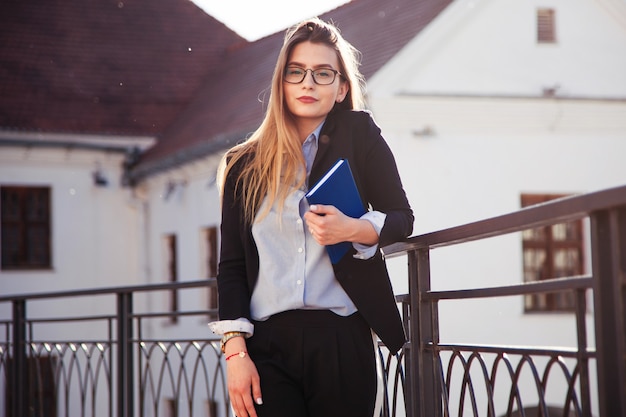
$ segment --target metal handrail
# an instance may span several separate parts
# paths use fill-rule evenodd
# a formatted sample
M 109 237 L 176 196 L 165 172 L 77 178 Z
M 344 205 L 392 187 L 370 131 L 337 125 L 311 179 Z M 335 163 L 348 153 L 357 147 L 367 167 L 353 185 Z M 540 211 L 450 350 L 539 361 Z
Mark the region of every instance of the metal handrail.
M 580 195 L 568 196 L 524 208 L 517 211 L 495 217 L 412 237 L 403 242 L 391 244 L 382 249 L 387 257 L 397 256 L 421 248 L 439 248 L 512 233 L 534 228 L 556 224 L 588 217 L 591 213 L 626 205 L 626 185 Z
M 466 299 L 525 295 L 539 293 L 561 292 L 567 290 L 571 290 L 592 288 L 593 278 L 589 276 L 579 276 L 577 277 L 566 277 L 547 279 L 542 281 L 525 283 L 517 285 L 511 285 L 505 286 L 455 290 L 428 291 L 423 294 L 424 299 L 433 301 L 438 300 Z
M 460 358 L 465 369 L 459 407 L 463 411 L 466 394 L 472 399 L 470 413 L 476 414 L 475 391 L 467 367 L 475 357 L 485 373 L 482 355 L 489 353 L 505 354 L 513 352 L 522 355 L 522 365 L 527 362 L 533 373 L 539 373 L 531 355 L 547 356 L 551 365 L 564 356 L 575 357 L 576 365 L 571 376 L 568 370 L 564 370 L 569 387 L 565 406 L 574 408 L 577 416 L 591 417 L 588 363 L 590 359 L 596 359 L 599 411 L 601 417 L 626 417 L 626 325 L 624 315 L 626 308 L 626 185 L 577 196 L 566 197 L 496 217 L 417 236 L 383 248 L 386 257 L 407 256 L 409 279 L 409 335 L 407 363 L 409 368 L 411 394 L 406 414 L 412 417 L 436 417 L 449 415 L 450 395 L 449 374 L 445 374 L 441 352 L 453 351 L 453 359 Z M 590 218 L 593 273 L 589 276 L 569 277 L 511 286 L 440 291 L 431 291 L 430 250 L 455 245 L 583 218 Z M 576 322 L 578 347 L 567 355 L 560 349 L 439 344 L 438 301 L 556 292 L 572 291 L 576 294 Z M 587 347 L 586 328 L 586 298 L 584 293 L 592 289 L 594 298 L 595 350 Z M 515 407 L 523 407 L 518 388 L 514 383 L 506 416 L 512 415 Z M 488 387 L 488 416 L 494 416 L 493 387 Z M 541 391 L 545 380 L 538 389 L 540 412 L 547 416 L 548 410 Z M 576 383 L 581 395 L 576 395 Z
M 449 415 L 453 384 L 459 383 L 459 406 L 472 415 L 480 415 L 477 397 L 481 389 L 493 396 L 497 370 L 504 369 L 512 384 L 506 416 L 514 416 L 517 408 L 524 407 L 518 375 L 527 369 L 534 375 L 540 410 L 546 415 L 549 407 L 540 395 L 552 372 L 560 372 L 570 387 L 564 400 L 577 416 L 591 416 L 588 361 L 596 361 L 600 417 L 626 417 L 626 327 L 624 323 L 626 260 L 626 186 L 561 199 L 473 223 L 412 237 L 406 241 L 382 248 L 386 257 L 407 256 L 409 293 L 395 296 L 403 314 L 409 340 L 397 355 L 389 355 L 381 344 L 378 358 L 385 372 L 384 406 L 381 416 L 437 417 Z M 35 386 L 42 385 L 36 374 L 46 370 L 32 368 L 31 358 L 50 356 L 54 379 L 59 381 L 52 395 L 65 398 L 65 412 L 71 405 L 71 389 L 80 389 L 80 416 L 130 417 L 136 415 L 161 415 L 163 386 L 168 384 L 175 393 L 174 406 L 193 407 L 195 391 L 202 384 L 203 396 L 219 406 L 212 409 L 216 416 L 229 416 L 224 364 L 215 336 L 200 338 L 176 337 L 169 339 L 143 336 L 142 327 L 147 320 L 177 316 L 207 316 L 216 310 L 164 311 L 135 312 L 133 308 L 134 294 L 198 288 L 216 285 L 216 279 L 0 296 L 0 303 L 12 304 L 12 320 L 0 320 L 0 400 L 9 392 L 11 401 L 0 414 L 8 410 L 10 416 L 30 415 L 25 408 Z M 437 291 L 431 289 L 430 250 L 586 217 L 591 220 L 593 271 L 590 275 L 554 279 L 535 283 Z M 469 299 L 516 296 L 572 290 L 576 295 L 577 348 L 567 348 L 439 343 L 438 303 Z M 114 296 L 111 314 L 41 317 L 27 316 L 26 305 L 36 300 L 58 300 L 102 295 Z M 50 326 L 60 323 L 103 321 L 108 336 L 90 340 L 67 337 L 55 341 L 36 335 L 33 326 Z M 586 291 L 592 291 L 594 299 L 595 349 L 589 347 L 586 338 Z M 496 407 L 491 396 L 485 414 L 494 417 Z M 35 384 L 26 385 L 26 376 L 35 372 Z M 458 382 L 449 378 L 460 368 L 462 377 Z M 548 361 L 545 370 L 540 370 L 541 357 Z M 478 380 L 471 376 L 475 371 L 482 375 Z M 490 366 L 486 358 L 495 355 Z M 567 361 L 574 361 L 574 366 L 569 369 Z
M 215 285 L 215 278 L 204 280 L 184 281 L 168 283 L 122 286 L 102 287 L 87 289 L 69 290 L 53 292 L 33 293 L 26 293 L 0 296 L 0 303 L 5 302 L 11 302 L 19 300 L 53 299 L 116 294 L 150 292 L 166 290 L 175 290 L 206 287 L 211 285 Z

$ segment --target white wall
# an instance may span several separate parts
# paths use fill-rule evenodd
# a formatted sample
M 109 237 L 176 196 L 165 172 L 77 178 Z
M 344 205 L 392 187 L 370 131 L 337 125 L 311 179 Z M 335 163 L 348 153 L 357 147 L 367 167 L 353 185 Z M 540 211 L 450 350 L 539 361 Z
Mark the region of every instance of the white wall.
M 521 193 L 555 194 L 584 193 L 626 184 L 626 72 L 626 8 L 624 2 L 579 0 L 568 1 L 458 0 L 369 81 L 369 94 L 372 111 L 395 155 L 416 218 L 414 234 L 422 234 L 519 210 Z M 441 342 L 571 347 L 576 345 L 575 320 L 572 314 L 524 314 L 522 297 L 507 297 L 499 299 L 440 303 Z M 505 236 L 431 251 L 431 277 L 434 290 L 511 285 L 522 283 L 522 239 L 518 233 Z M 553 7 L 556 11 L 557 44 L 536 45 L 535 11 L 539 7 Z M 396 292 L 407 292 L 405 257 L 388 260 Z M 543 97 L 543 87 L 559 86 L 555 98 Z M 587 321 L 589 343 L 593 345 L 593 322 L 590 314 Z M 565 397 L 557 389 L 550 393 L 555 403 Z
M 138 244 L 139 236 L 139 212 L 129 190 L 120 185 L 123 154 L 75 150 L 32 148 L 2 148 L 0 150 L 0 184 L 7 186 L 47 186 L 51 188 L 52 269 L 40 271 L 0 271 L 1 289 L 2 294 L 53 291 L 132 284 L 140 280 Z M 94 185 L 91 173 L 99 167 L 108 181 L 108 185 L 100 187 Z
M 52 268 L 45 270 L 28 270 L 22 271 L 0 270 L 0 294 L 5 295 L 52 292 L 138 284 L 143 278 L 140 262 L 141 213 L 129 189 L 121 186 L 123 153 L 119 153 L 62 148 L 18 147 L 1 147 L 0 152 L 0 183 L 4 186 L 48 186 L 51 190 L 51 236 Z M 97 297 L 48 301 L 35 301 L 27 303 L 28 318 L 41 318 L 77 315 L 81 316 L 115 312 L 115 297 Z M 35 338 L 51 337 L 55 339 L 73 337 L 78 334 L 83 338 L 91 337 L 102 339 L 106 337 L 106 326 L 102 322 L 65 325 L 65 332 L 49 326 L 36 327 Z M 109 182 L 105 187 L 95 186 L 91 174 L 98 168 Z M 11 316 L 10 305 L 5 303 L 0 306 L 0 317 L 7 318 Z
M 375 118 L 393 150 L 402 173 L 406 188 L 418 218 L 414 229 L 418 234 L 513 211 L 520 208 L 520 192 L 555 193 L 581 193 L 621 185 L 626 181 L 626 166 L 622 160 L 626 144 L 626 105 L 622 103 L 541 99 L 421 98 L 400 97 L 395 99 L 372 99 L 372 106 Z M 427 125 L 433 133 L 425 137 L 418 133 Z
M 1 147 L 0 152 L 0 184 L 4 186 L 47 186 L 51 187 L 52 269 L 42 271 L 0 271 L 0 295 L 50 292 L 167 282 L 164 259 L 163 236 L 174 233 L 178 239 L 179 281 L 194 281 L 207 277 L 202 254 L 201 229 L 219 225 L 219 200 L 214 180 L 218 156 L 152 177 L 135 189 L 121 187 L 123 154 L 71 149 L 55 149 L 16 147 Z M 29 319 L 114 314 L 117 303 L 115 296 L 102 296 L 28 301 L 26 308 Z M 34 325 L 33 340 L 57 341 L 78 340 L 106 341 L 110 330 L 105 319 L 80 322 Z M 141 336 L 146 340 L 175 338 L 174 340 L 205 338 L 213 336 L 207 326 L 207 316 L 181 317 L 179 324 L 173 325 L 166 319 L 143 319 Z M 135 313 L 165 312 L 169 306 L 169 292 L 136 293 L 133 308 Z M 202 289 L 179 290 L 180 311 L 207 310 L 207 291 Z M 96 187 L 91 175 L 97 167 L 109 181 L 106 187 Z M 11 318 L 11 305 L 3 302 L 0 306 L 0 320 Z M 219 357 L 208 347 L 204 351 L 208 365 L 212 367 Z M 172 181 L 179 184 L 166 199 L 167 184 Z M 178 351 L 172 346 L 169 361 L 176 363 Z M 157 345 L 151 354 L 153 359 L 163 352 Z M 164 395 L 172 394 L 169 380 L 164 387 Z M 203 400 L 198 396 L 196 407 L 204 407 Z M 76 356 L 83 357 L 82 349 Z
M 369 86 L 380 94 L 391 94 L 399 92 L 410 94 L 426 94 L 532 96 L 541 95 L 543 87 L 558 86 L 557 94 L 564 97 L 585 97 L 624 98 L 626 94 L 626 29 L 626 5 L 623 1 L 609 0 L 570 0 L 566 2 L 554 0 L 457 0 L 403 50 L 369 81 Z M 554 8 L 556 12 L 556 44 L 536 44 L 536 12 L 537 8 Z
M 521 193 L 583 193 L 626 184 L 626 166 L 622 159 L 626 152 L 626 104 L 550 100 L 443 98 L 402 97 L 394 99 L 372 99 L 373 112 L 395 155 L 403 181 L 416 216 L 414 234 L 420 234 L 468 223 L 519 210 Z M 570 314 L 524 314 L 522 297 L 507 297 L 498 299 L 440 303 L 441 342 L 533 346 L 576 347 L 575 318 Z M 431 251 L 431 276 L 433 289 L 438 290 L 518 284 L 522 282 L 522 238 L 516 234 Z M 407 292 L 406 258 L 392 258 L 389 262 L 396 292 Z M 590 314 L 587 319 L 589 343 L 594 346 L 593 320 Z M 426 125 L 432 128 L 432 136 L 414 134 Z M 555 402 L 564 397 L 555 389 L 552 393 Z M 587 269 L 591 265 L 587 255 Z M 589 298 L 589 309 L 594 308 Z
M 149 283 L 162 283 L 169 282 L 164 255 L 164 238 L 168 235 L 176 235 L 178 259 L 178 280 L 182 282 L 206 279 L 205 254 L 201 252 L 206 248 L 202 241 L 202 229 L 209 227 L 219 227 L 221 216 L 220 200 L 215 182 L 215 175 L 221 155 L 214 155 L 176 169 L 170 170 L 150 178 L 142 184 L 142 192 L 145 196 L 147 227 L 147 264 L 149 272 Z M 207 326 L 207 319 L 195 317 L 191 319 L 183 318 L 176 330 L 177 337 L 209 337 L 214 336 Z M 191 289 L 179 293 L 180 309 L 186 311 L 207 309 L 207 290 Z M 150 297 L 149 303 L 156 308 L 167 306 L 169 294 L 161 291 Z M 152 331 L 156 334 L 166 334 L 171 325 L 165 319 L 152 324 Z M 176 184 L 173 189 L 167 184 Z M 167 189 L 173 190 L 168 194 Z

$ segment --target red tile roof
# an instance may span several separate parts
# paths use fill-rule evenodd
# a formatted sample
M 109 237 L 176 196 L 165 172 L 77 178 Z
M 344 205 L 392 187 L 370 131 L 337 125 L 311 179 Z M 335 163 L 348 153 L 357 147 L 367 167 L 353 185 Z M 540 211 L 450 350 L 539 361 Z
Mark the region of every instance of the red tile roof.
M 250 44 L 230 49 L 219 67 L 215 68 L 207 78 L 207 82 L 188 109 L 167 129 L 159 142 L 143 156 L 134 173 L 141 177 L 155 170 L 163 169 L 232 145 L 241 140 L 256 128 L 263 116 L 265 97 L 271 81 L 271 76 L 284 33 L 278 33 Z M 349 3 L 321 16 L 322 19 L 335 22 L 346 39 L 362 52 L 362 72 L 367 77 L 371 76 L 412 39 L 448 5 L 452 0 L 354 0 Z
M 257 127 L 263 115 L 263 103 L 284 33 L 277 33 L 250 44 L 187 0 L 4 0 L 0 17 L 0 130 L 123 135 L 153 135 L 158 137 L 158 143 L 143 155 L 133 172 L 136 178 L 186 162 L 232 145 Z M 434 19 L 453 0 L 354 0 L 320 17 L 336 22 L 345 37 L 363 53 L 362 71 L 366 77 L 371 76 Z
M 187 0 L 4 0 L 0 17 L 0 128 L 6 130 L 136 135 L 154 135 L 162 133 L 184 108 L 202 83 L 205 75 L 220 59 L 225 47 L 245 40 Z

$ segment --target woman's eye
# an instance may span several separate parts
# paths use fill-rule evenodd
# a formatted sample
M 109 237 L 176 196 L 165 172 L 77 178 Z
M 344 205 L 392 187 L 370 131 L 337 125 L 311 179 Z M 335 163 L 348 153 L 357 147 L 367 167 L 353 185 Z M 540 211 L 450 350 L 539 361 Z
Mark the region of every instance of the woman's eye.
M 316 71 L 316 76 L 322 78 L 327 78 L 332 76 L 332 72 L 329 70 L 320 70 Z
M 299 68 L 288 68 L 288 69 L 287 73 L 290 75 L 302 75 L 304 71 L 303 69 Z

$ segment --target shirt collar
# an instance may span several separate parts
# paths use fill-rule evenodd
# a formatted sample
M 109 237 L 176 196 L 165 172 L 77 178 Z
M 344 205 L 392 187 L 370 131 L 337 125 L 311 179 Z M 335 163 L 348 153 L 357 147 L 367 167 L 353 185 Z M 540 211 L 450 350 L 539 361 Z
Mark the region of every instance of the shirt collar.
M 315 141 L 316 141 L 317 144 L 320 134 L 320 133 L 323 127 L 325 120 L 318 125 L 318 126 L 311 134 L 307 139 L 307 140 L 313 136 Z

